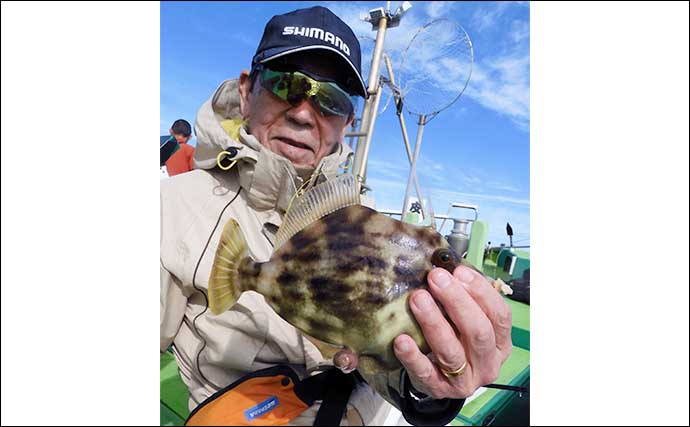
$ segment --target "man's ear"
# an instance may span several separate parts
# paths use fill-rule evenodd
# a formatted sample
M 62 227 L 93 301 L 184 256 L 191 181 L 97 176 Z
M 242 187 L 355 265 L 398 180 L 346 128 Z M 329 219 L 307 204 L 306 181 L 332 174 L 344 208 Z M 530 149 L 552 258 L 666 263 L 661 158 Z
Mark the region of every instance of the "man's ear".
M 239 83 L 240 105 L 240 111 L 241 115 L 244 120 L 248 119 L 250 112 L 250 96 L 252 87 L 252 83 L 249 77 L 249 71 L 243 70 L 239 77 Z
M 353 112 L 349 117 L 341 133 L 341 139 L 340 137 L 341 142 L 343 142 L 347 133 L 353 122 L 355 117 Z

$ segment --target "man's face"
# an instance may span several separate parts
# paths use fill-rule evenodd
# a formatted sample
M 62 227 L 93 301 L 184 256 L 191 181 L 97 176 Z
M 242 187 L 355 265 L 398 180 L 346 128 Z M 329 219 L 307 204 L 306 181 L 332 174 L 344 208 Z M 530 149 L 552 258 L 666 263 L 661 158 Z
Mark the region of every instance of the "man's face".
M 331 116 L 323 116 L 311 102 L 305 101 L 294 107 L 263 88 L 257 80 L 252 89 L 248 71 L 243 71 L 240 76 L 241 113 L 247 123 L 251 133 L 263 146 L 288 159 L 295 165 L 315 167 L 321 159 L 331 153 L 339 142 L 342 142 L 353 117 Z M 335 65 L 328 65 L 317 57 L 306 58 L 303 68 L 325 77 L 337 71 L 332 69 Z

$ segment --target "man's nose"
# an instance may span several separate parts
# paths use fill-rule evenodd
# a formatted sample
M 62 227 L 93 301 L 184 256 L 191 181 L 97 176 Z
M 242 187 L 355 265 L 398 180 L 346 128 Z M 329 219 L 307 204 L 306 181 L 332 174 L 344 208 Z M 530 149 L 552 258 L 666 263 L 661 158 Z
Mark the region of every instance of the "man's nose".
M 286 113 L 289 120 L 300 126 L 309 127 L 314 127 L 316 124 L 317 117 L 319 113 L 311 101 L 305 99 L 297 105 L 289 109 Z

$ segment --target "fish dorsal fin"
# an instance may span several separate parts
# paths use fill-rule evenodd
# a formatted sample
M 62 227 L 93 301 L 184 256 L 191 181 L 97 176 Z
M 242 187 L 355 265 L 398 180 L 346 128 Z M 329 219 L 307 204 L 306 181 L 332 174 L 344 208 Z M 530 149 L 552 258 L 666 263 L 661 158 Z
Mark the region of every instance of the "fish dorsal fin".
M 279 247 L 304 228 L 327 215 L 345 207 L 360 204 L 360 196 L 353 174 L 344 174 L 333 179 L 317 185 L 296 200 L 288 211 L 276 236 L 275 249 Z

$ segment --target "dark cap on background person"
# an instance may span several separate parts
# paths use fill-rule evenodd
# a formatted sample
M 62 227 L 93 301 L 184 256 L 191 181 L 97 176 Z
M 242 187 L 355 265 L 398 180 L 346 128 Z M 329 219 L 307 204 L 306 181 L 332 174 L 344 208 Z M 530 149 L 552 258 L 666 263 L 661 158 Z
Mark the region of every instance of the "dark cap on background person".
M 280 58 L 286 58 L 295 53 L 309 51 L 316 51 L 327 54 L 331 58 L 343 63 L 343 73 L 337 82 L 340 86 L 351 94 L 366 97 L 367 89 L 361 74 L 361 53 L 359 41 L 350 27 L 326 7 L 316 6 L 310 8 L 296 10 L 285 14 L 273 16 L 266 25 L 263 35 L 252 61 L 252 68 L 259 64 L 274 62 Z

